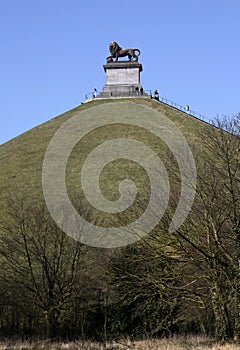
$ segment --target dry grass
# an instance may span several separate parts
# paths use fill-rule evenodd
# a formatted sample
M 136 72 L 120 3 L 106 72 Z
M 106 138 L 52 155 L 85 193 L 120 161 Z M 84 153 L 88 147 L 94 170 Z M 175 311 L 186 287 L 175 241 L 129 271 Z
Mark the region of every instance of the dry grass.
M 91 342 L 82 342 L 78 341 L 74 342 L 53 342 L 47 341 L 31 342 L 14 342 L 12 341 L 0 342 L 0 350 L 70 350 L 211 350 L 240 350 L 240 344 L 234 343 L 223 344 L 217 343 L 215 341 L 205 337 L 175 337 L 168 339 L 162 339 L 139 341 L 133 343 L 124 341 L 117 343 L 108 343 L 105 348 L 103 344 Z
M 240 350 L 240 344 L 221 344 L 211 339 L 205 337 L 195 336 L 197 337 L 190 336 L 192 337 L 177 337 L 169 339 L 163 339 L 147 341 L 142 341 L 137 343 L 138 349 L 145 350 L 210 350 L 208 349 L 215 350 Z

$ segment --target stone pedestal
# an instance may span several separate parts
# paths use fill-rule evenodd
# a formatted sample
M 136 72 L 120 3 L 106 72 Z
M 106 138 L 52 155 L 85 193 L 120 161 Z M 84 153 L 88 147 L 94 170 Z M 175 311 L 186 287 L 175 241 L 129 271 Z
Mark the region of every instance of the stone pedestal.
M 104 65 L 104 70 L 106 74 L 106 83 L 102 91 L 98 96 L 99 98 L 104 97 L 126 97 L 133 96 L 131 97 L 145 95 L 142 87 L 140 83 L 140 73 L 142 70 L 142 65 L 134 60 L 129 62 L 125 61 L 120 61 L 118 62 L 111 62 Z

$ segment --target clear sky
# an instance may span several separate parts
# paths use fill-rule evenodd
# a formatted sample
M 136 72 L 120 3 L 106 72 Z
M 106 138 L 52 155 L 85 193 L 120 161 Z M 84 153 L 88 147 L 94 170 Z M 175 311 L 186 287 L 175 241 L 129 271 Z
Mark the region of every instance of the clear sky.
M 141 0 L 137 1 L 125 0 L 85 0 L 0 0 L 0 32 L 1 46 L 0 85 L 1 121 L 0 144 L 78 105 L 85 100 L 85 95 L 95 88 L 100 91 L 105 83 L 105 74 L 102 66 L 109 54 L 108 49 L 109 42 L 116 41 L 123 47 L 132 47 L 141 49 L 139 60 L 142 65 L 141 82 L 145 90 L 158 90 L 161 96 L 168 98 L 182 105 L 188 104 L 191 109 L 211 119 L 219 115 L 233 115 L 240 112 L 240 26 L 239 22 L 240 8 L 240 0 Z

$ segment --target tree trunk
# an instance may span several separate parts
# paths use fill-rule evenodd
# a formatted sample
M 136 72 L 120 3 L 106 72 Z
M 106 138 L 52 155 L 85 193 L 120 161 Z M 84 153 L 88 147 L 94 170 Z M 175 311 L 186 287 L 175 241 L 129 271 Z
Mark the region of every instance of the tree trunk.
M 216 281 L 215 281 L 211 290 L 211 298 L 212 304 L 215 320 L 215 336 L 217 340 L 228 340 L 233 338 L 233 328 L 231 323 L 229 314 L 226 302 L 222 293 L 221 288 Z
M 235 337 L 239 337 L 240 333 L 240 229 L 238 229 L 236 233 L 236 248 L 237 252 L 236 257 L 237 270 L 238 268 L 236 279 L 236 306 L 235 325 L 235 330 L 234 328 Z

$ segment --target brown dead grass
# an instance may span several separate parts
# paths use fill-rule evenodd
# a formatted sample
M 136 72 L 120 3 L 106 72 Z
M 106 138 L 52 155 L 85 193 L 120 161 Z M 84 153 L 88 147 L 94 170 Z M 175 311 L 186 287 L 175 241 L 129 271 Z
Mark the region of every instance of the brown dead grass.
M 205 337 L 195 336 L 197 337 L 190 336 L 192 337 L 176 337 L 168 339 L 162 339 L 147 341 L 142 341 L 137 343 L 138 349 L 145 350 L 211 350 L 240 350 L 240 344 L 221 344 L 211 339 Z
M 58 343 L 49 341 L 29 342 L 14 342 L 12 341 L 0 342 L 0 350 L 211 350 L 240 350 L 240 343 L 224 344 L 217 343 L 213 340 L 205 337 L 192 337 L 175 337 L 168 339 L 161 339 L 138 341 L 134 342 L 125 341 L 107 344 L 105 348 L 103 344 L 90 342 L 82 342 L 78 341 L 74 342 L 58 342 Z

